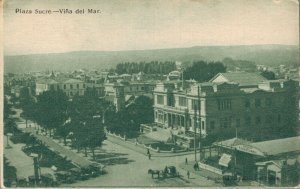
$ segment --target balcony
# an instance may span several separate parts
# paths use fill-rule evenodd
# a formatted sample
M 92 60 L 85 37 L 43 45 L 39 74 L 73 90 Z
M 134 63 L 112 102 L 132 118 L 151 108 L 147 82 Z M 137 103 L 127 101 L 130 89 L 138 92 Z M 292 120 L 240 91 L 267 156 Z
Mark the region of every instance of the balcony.
M 161 109 L 169 112 L 173 112 L 184 113 L 188 112 L 188 108 L 186 107 L 175 107 L 171 106 L 161 105 L 156 104 L 155 106 L 154 104 L 154 108 Z

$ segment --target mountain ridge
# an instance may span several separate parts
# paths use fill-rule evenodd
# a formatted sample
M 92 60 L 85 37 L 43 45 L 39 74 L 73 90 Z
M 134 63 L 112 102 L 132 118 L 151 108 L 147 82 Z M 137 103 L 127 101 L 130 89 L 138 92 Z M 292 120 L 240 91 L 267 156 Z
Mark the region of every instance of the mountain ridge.
M 225 57 L 235 59 L 251 61 L 257 64 L 274 65 L 287 64 L 297 65 L 299 61 L 299 45 L 294 45 L 269 44 L 265 45 L 254 45 L 216 46 L 197 46 L 181 48 L 152 49 L 148 50 L 107 51 L 73 51 L 62 53 L 32 54 L 24 55 L 8 55 L 4 56 L 4 71 L 6 72 L 19 73 L 31 71 L 57 70 L 64 71 L 69 71 L 81 68 L 106 69 L 114 67 L 119 63 L 123 62 L 160 61 L 177 61 L 188 62 L 197 60 L 212 61 L 222 61 Z

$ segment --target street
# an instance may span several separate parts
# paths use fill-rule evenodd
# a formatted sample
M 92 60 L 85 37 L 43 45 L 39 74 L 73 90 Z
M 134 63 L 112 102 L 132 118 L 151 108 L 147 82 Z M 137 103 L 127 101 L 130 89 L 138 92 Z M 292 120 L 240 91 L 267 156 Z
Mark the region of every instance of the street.
M 135 149 L 134 145 L 124 145 L 122 141 L 114 140 L 105 140 L 101 148 L 96 149 L 95 153 L 96 155 L 96 161 L 106 165 L 105 169 L 107 174 L 84 181 L 78 181 L 72 184 L 64 184 L 63 187 L 114 187 L 144 187 L 157 186 L 163 187 L 168 186 L 168 187 L 199 186 L 217 186 L 215 182 L 195 174 L 194 175 L 191 171 L 189 180 L 187 177 L 187 171 L 179 167 L 179 165 L 185 162 L 186 157 L 191 165 L 194 163 L 194 154 L 192 153 L 185 155 L 172 154 L 172 156 L 152 156 L 150 160 L 146 154 L 146 148 L 144 152 L 139 149 Z M 33 133 L 38 139 L 42 141 L 48 146 L 63 155 L 67 155 L 67 158 L 79 164 L 84 164 L 92 160 L 90 152 L 88 157 L 84 157 L 83 151 L 77 154 L 75 149 L 71 149 L 67 146 L 63 146 L 63 143 L 49 137 L 41 135 L 36 135 L 34 128 L 25 128 L 24 122 L 19 124 L 18 127 L 23 129 L 27 132 Z M 155 174 L 152 180 L 151 174 L 147 174 L 149 169 L 158 170 L 162 170 L 167 166 L 171 166 L 171 165 L 175 166 L 181 175 L 180 178 L 175 178 L 157 179 Z M 28 164 L 32 165 L 31 158 L 22 157 L 26 156 L 17 145 L 13 145 L 13 149 L 10 150 L 10 153 L 6 152 L 9 160 L 15 162 L 13 165 L 16 166 L 17 170 L 23 170 L 21 158 L 24 159 L 28 159 Z M 17 116 L 22 120 L 19 116 L 21 112 L 17 110 Z M 33 173 L 33 170 L 28 171 Z M 21 156 L 18 154 L 23 153 Z
M 211 186 L 217 186 L 213 181 L 210 181 L 205 178 L 201 177 L 191 174 L 190 179 L 187 179 L 186 172 L 185 170 L 179 168 L 179 164 L 183 163 L 186 157 L 192 161 L 194 155 L 192 154 L 186 156 L 162 157 L 154 157 L 149 160 L 147 156 L 132 150 L 113 143 L 106 140 L 101 150 L 108 154 L 116 154 L 116 160 L 111 165 L 107 165 L 105 169 L 106 169 L 108 173 L 99 177 L 85 181 L 78 182 L 70 185 L 64 185 L 67 186 L 72 186 L 81 187 L 88 186 L 92 187 L 97 186 L 116 186 L 131 187 L 154 186 Z M 175 165 L 183 178 L 184 179 L 176 178 L 156 179 L 156 174 L 154 179 L 152 179 L 150 174 L 147 173 L 149 169 L 162 170 L 168 165 Z M 105 160 L 101 162 L 105 164 Z

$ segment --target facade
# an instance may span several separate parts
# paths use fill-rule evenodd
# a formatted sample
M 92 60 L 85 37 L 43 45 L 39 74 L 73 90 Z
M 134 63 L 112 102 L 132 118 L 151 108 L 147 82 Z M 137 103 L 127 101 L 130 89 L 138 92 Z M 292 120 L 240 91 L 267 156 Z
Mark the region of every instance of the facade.
M 46 91 L 53 89 L 54 90 L 62 90 L 68 97 L 72 97 L 76 95 L 82 96 L 84 95 L 85 87 L 86 87 L 84 82 L 80 80 L 74 79 L 59 79 L 55 80 L 50 78 L 46 78 L 44 79 L 40 79 L 36 81 L 36 95 L 38 95 L 43 92 Z
M 256 84 L 254 88 L 252 82 L 249 88 L 244 87 L 240 87 L 238 83 L 226 82 L 211 82 L 195 84 L 185 89 L 180 88 L 176 83 L 159 83 L 154 90 L 154 107 L 155 123 L 162 127 L 170 127 L 180 129 L 186 131 L 195 131 L 204 135 L 217 135 L 221 133 L 223 137 L 226 133 L 235 133 L 236 128 L 241 134 L 244 130 L 253 133 L 253 129 L 257 130 L 267 128 L 279 128 L 292 127 L 297 124 L 298 116 L 297 96 L 298 84 L 292 80 L 276 80 L 272 81 L 264 81 Z M 268 131 L 271 129 L 265 129 Z
M 214 145 L 218 150 L 220 156 L 218 166 L 222 171 L 232 172 L 232 174 L 236 174 L 247 180 L 255 180 L 263 185 L 274 186 L 294 186 L 299 183 L 300 161 L 300 137 L 292 137 L 288 138 L 258 142 L 251 142 L 235 138 L 224 141 L 214 143 Z M 225 156 L 228 157 L 226 162 L 221 158 Z

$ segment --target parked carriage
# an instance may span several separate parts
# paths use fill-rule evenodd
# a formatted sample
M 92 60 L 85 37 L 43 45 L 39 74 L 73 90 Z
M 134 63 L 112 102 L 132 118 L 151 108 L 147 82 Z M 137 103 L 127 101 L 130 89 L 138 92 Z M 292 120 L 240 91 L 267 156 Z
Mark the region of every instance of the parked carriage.
M 177 170 L 175 166 L 166 166 L 163 172 L 163 177 L 166 178 L 178 177 L 180 176 L 178 171 Z
M 75 182 L 75 178 L 70 172 L 64 171 L 59 171 L 55 173 L 56 179 L 58 182 L 65 183 L 71 183 Z

